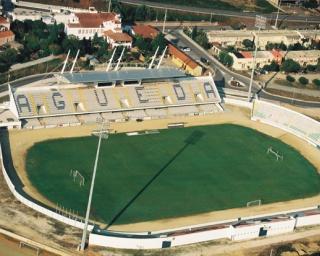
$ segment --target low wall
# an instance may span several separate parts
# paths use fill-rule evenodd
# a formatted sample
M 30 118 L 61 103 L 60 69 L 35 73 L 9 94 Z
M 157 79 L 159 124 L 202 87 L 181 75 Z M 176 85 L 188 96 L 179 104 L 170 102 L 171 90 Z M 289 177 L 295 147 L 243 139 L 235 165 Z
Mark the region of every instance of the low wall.
M 3 157 L 1 143 L 0 145 L 0 157 L 2 172 L 5 180 L 10 190 L 17 200 L 36 211 L 37 211 L 49 217 L 67 224 L 77 228 L 82 229 L 84 228 L 84 223 L 80 222 L 77 220 L 66 217 L 55 212 L 42 206 L 41 206 L 34 202 L 29 200 L 20 194 L 15 188 L 15 186 L 11 180 L 5 168 L 3 161 Z M 88 225 L 88 230 L 91 231 L 93 230 L 93 225 Z
M 313 119 L 300 113 L 294 111 L 272 103 L 259 100 L 255 100 L 254 102 L 252 114 L 252 120 L 262 122 L 286 131 L 295 135 L 295 136 L 299 137 L 313 145 L 320 148 L 320 122 Z
M 229 98 L 225 97 L 224 99 L 223 97 L 223 102 L 227 104 L 233 105 L 241 107 L 243 107 L 251 109 L 253 108 L 253 104 L 254 103 L 243 100 L 236 99 L 232 98 Z

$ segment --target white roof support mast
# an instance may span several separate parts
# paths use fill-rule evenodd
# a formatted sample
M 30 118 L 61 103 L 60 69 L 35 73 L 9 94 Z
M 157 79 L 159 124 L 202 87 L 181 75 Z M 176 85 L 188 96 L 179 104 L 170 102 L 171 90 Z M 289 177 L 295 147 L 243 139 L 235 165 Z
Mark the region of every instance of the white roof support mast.
M 63 74 L 65 70 L 68 60 L 70 54 L 70 50 L 69 50 L 66 58 L 62 69 L 61 72 L 61 74 Z
M 125 49 L 125 47 L 124 47 L 118 60 L 117 64 L 115 68 L 115 70 L 116 72 L 119 68 L 120 62 L 123 56 Z
M 156 58 L 157 54 L 159 50 L 159 46 L 158 46 L 153 57 L 151 62 L 148 68 L 151 69 L 152 69 L 153 64 Z
M 108 72 L 111 66 L 115 53 L 117 48 L 115 46 L 115 48 L 110 59 L 107 67 L 106 72 Z
M 157 66 L 157 69 L 159 69 L 165 55 L 167 48 L 167 46 L 166 46 L 162 54 Z
M 74 59 L 72 67 L 70 71 L 70 74 L 72 74 L 77 60 L 80 52 L 80 49 L 78 49 L 75 59 Z

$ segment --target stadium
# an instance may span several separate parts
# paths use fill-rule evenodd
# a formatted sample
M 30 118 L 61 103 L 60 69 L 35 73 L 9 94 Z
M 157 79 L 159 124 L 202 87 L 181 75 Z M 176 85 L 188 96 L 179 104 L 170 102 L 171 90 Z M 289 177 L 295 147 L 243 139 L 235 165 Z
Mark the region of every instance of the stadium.
M 102 246 L 131 249 L 150 249 L 171 247 L 218 239 L 243 240 L 286 233 L 303 226 L 320 224 L 320 212 L 318 208 L 320 184 L 320 150 L 320 123 L 308 117 L 273 103 L 256 99 L 252 102 L 231 98 L 221 98 L 211 76 L 191 77 L 176 69 L 161 68 L 119 71 L 66 73 L 57 74 L 18 88 L 9 88 L 10 101 L 4 106 L 0 115 L 1 126 L 10 129 L 2 131 L 1 150 L 3 174 L 10 189 L 17 199 L 37 211 L 70 225 L 83 229 L 86 209 L 100 129 L 105 135 L 102 141 L 89 225 L 89 246 Z

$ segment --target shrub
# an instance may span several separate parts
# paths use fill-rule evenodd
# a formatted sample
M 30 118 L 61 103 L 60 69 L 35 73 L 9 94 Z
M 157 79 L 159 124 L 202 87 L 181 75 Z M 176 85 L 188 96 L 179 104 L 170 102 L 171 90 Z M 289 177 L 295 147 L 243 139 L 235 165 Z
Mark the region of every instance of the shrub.
M 315 79 L 312 81 L 314 85 L 315 84 L 319 89 L 320 87 L 320 79 Z
M 289 75 L 287 75 L 286 80 L 291 83 L 295 82 L 295 78 Z
M 303 85 L 307 85 L 309 82 L 309 80 L 308 79 L 304 77 L 300 77 L 299 79 L 299 83 Z

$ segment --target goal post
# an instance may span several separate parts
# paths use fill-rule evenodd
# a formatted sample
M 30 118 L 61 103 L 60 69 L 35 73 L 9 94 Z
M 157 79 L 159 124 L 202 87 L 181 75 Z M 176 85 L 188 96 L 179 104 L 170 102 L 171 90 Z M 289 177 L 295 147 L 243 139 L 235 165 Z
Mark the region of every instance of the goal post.
M 258 200 L 248 201 L 246 205 L 247 207 L 260 206 L 262 204 L 262 200 L 260 199 L 256 199 Z

